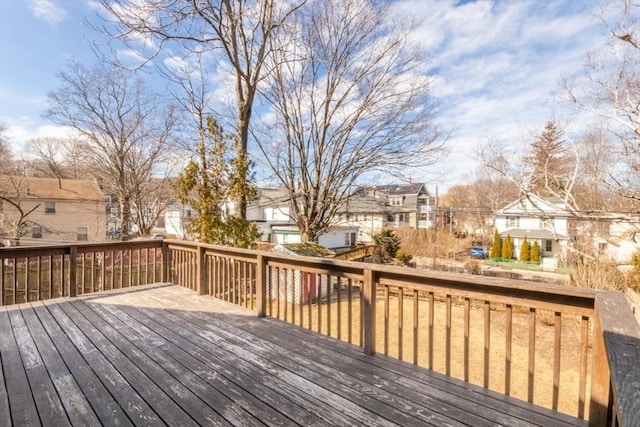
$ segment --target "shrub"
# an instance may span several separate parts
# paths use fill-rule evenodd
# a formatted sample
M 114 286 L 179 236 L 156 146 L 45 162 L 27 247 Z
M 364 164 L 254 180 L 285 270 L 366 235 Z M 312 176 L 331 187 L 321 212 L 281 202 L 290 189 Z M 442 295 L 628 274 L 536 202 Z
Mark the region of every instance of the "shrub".
M 530 259 L 533 262 L 539 263 L 540 261 L 540 247 L 538 243 L 538 241 L 534 241 L 534 242 L 531 248 Z
M 496 228 L 494 232 L 493 242 L 490 254 L 490 258 L 500 258 L 502 254 L 502 241 Z
M 398 250 L 396 254 L 396 259 L 406 265 L 410 263 L 413 258 L 412 254 L 399 250 Z
M 505 260 L 511 260 L 513 257 L 513 243 L 510 235 L 507 235 L 507 236 L 502 245 L 502 258 Z
M 465 263 L 465 267 L 464 267 L 466 272 L 475 275 L 480 275 L 481 273 L 481 269 L 478 261 L 474 260 L 470 260 Z
M 627 273 L 626 278 L 626 285 L 635 291 L 640 292 L 640 252 L 636 252 L 636 253 L 632 255 L 630 262 L 631 266 L 633 267 L 632 270 Z
M 578 287 L 612 291 L 623 291 L 626 285 L 625 276 L 618 268 L 616 264 L 606 259 L 591 259 L 579 258 L 576 262 L 574 267 L 570 273 L 570 285 Z
M 520 249 L 519 260 L 522 261 L 527 262 L 525 261 L 530 261 L 530 248 L 529 243 L 526 237 L 527 236 L 525 236 Z
M 376 263 L 383 263 L 388 262 L 394 258 L 395 258 L 400 246 L 400 240 L 392 230 L 385 229 L 373 236 L 375 248 L 374 246 L 373 261 Z

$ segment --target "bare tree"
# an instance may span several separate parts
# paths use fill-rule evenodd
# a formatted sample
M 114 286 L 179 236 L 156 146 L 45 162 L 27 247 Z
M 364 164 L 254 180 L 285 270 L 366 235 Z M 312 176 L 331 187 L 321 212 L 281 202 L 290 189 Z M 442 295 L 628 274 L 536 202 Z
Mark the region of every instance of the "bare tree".
M 386 8 L 365 0 L 344 2 L 336 0 L 323 0 L 311 3 L 297 14 L 297 21 L 277 44 L 286 47 L 279 51 L 265 93 L 272 109 L 261 147 L 266 161 L 292 201 L 292 216 L 300 230 L 303 240 L 312 241 L 332 226 L 337 210 L 345 203 L 352 185 L 367 172 L 430 164 L 442 147 L 433 118 L 433 103 L 429 96 L 430 81 L 422 72 L 425 63 L 417 51 L 411 49 L 407 42 L 408 29 L 390 25 Z
M 0 122 L 0 174 L 5 174 L 10 172 L 13 160 L 13 156 L 11 151 L 6 133 L 8 129 L 5 123 Z
M 617 155 L 616 166 L 610 169 L 605 180 L 623 196 L 635 200 L 640 200 L 640 108 L 640 28 L 640 5 L 635 1 L 629 0 L 603 1 L 599 14 L 603 27 L 609 36 L 604 49 L 587 53 L 583 74 L 580 78 L 564 81 L 565 93 L 570 101 L 582 110 L 595 114 L 603 119 L 611 139 L 615 144 L 610 146 L 611 152 Z
M 270 71 L 265 65 L 273 50 L 273 38 L 279 27 L 305 2 L 282 2 L 275 0 L 205 0 L 195 1 L 159 0 L 144 3 L 134 0 L 99 0 L 107 14 L 103 17 L 106 23 L 101 30 L 115 39 L 120 40 L 148 60 L 157 57 L 168 44 L 179 49 L 181 55 L 199 55 L 219 48 L 224 65 L 229 66 L 234 79 L 235 97 L 235 149 L 238 160 L 246 162 L 250 123 L 258 85 Z M 237 215 L 246 220 L 246 195 L 240 195 L 237 200 Z
M 61 179 L 90 179 L 95 177 L 94 171 L 95 169 L 91 162 L 91 156 L 86 151 L 86 144 L 81 141 L 70 138 L 61 138 L 46 137 L 42 138 L 38 138 L 27 141 L 26 148 L 31 155 L 30 159 L 28 159 L 31 175 L 45 177 L 51 177 Z
M 61 87 L 49 94 L 50 107 L 47 116 L 55 123 L 75 128 L 86 145 L 86 151 L 106 191 L 116 195 L 120 205 L 120 217 L 123 239 L 129 238 L 131 222 L 137 220 L 130 212 L 135 203 L 135 195 L 141 193 L 141 188 L 150 182 L 154 174 L 162 169 L 162 161 L 172 137 L 175 122 L 173 106 L 148 90 L 140 79 L 136 78 L 133 73 L 121 69 L 102 66 L 88 68 L 76 62 L 72 62 L 58 76 L 62 83 Z
M 0 183 L 0 217 L 0 234 L 8 237 L 14 244 L 18 245 L 21 238 L 27 234 L 31 226 L 38 225 L 29 219 L 29 216 L 41 206 L 38 203 L 30 207 L 25 206 L 24 200 L 28 193 L 28 189 L 24 183 L 24 177 L 17 175 L 1 176 Z

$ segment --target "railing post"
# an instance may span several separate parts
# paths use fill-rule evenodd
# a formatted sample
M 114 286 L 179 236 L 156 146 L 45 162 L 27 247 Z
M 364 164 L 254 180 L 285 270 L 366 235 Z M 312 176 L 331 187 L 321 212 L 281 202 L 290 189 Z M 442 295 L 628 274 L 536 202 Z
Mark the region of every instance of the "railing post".
M 197 248 L 196 271 L 196 290 L 198 295 L 205 295 L 208 293 L 208 289 L 206 281 L 205 255 L 205 251 L 203 246 L 200 243 Z
M 71 246 L 69 254 L 69 297 L 77 297 L 77 246 Z
M 601 316 L 608 315 L 602 309 L 601 298 L 604 294 L 597 294 L 594 301 L 594 340 L 593 344 L 592 369 L 591 388 L 589 414 L 589 426 L 608 426 L 611 419 L 610 407 L 611 399 L 611 380 L 607 353 L 605 343 Z
M 376 351 L 375 343 L 376 337 L 375 331 L 376 327 L 376 278 L 373 270 L 366 268 L 363 275 L 363 302 L 364 306 L 362 323 L 363 321 L 364 347 L 364 353 L 367 355 L 374 355 Z
M 256 275 L 256 309 L 258 317 L 266 317 L 266 295 L 267 291 L 266 276 L 266 260 L 263 254 L 257 254 Z
M 162 246 L 162 263 L 161 282 L 170 282 L 169 275 L 169 266 L 170 258 L 169 247 L 167 243 L 163 241 Z

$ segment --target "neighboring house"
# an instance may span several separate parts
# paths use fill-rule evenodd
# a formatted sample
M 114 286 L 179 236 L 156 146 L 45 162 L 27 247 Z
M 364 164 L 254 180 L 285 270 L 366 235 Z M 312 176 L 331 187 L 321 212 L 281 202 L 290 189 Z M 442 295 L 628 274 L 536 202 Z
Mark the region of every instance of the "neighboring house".
M 169 236 L 174 236 L 182 239 L 186 239 L 189 237 L 186 229 L 189 222 L 193 216 L 194 212 L 191 206 L 185 205 L 179 202 L 175 201 L 168 205 L 164 213 L 164 233 Z
M 387 217 L 384 225 L 399 228 L 407 227 L 414 228 L 433 228 L 436 220 L 435 198 L 430 195 L 424 183 L 413 183 L 409 184 L 401 184 L 383 185 L 360 189 L 356 194 L 361 193 L 383 200 L 385 203 Z
M 514 257 L 519 256 L 520 248 L 525 237 L 530 244 L 537 240 L 540 247 L 542 257 L 547 259 L 547 263 L 551 269 L 555 263 L 550 261 L 564 254 L 570 239 L 568 235 L 568 220 L 570 213 L 566 208 L 565 204 L 560 201 L 552 200 L 546 200 L 534 195 L 524 196 L 495 212 L 495 226 L 501 238 L 512 237 L 514 244 Z
M 623 214 L 609 213 L 607 217 L 599 219 L 599 223 L 604 225 L 603 230 L 593 239 L 594 243 L 594 251 L 596 255 L 602 255 L 618 263 L 629 263 L 633 254 L 640 251 L 640 217 L 631 217 L 627 214 Z
M 349 198 L 347 202 L 339 211 L 338 224 L 342 226 L 356 226 L 359 230 L 358 240 L 362 242 L 373 242 L 373 236 L 386 227 L 399 228 L 434 228 L 436 221 L 435 197 L 430 196 L 424 183 L 411 183 L 413 184 L 386 185 L 358 188 Z
M 73 180 L 46 178 L 0 176 L 0 196 L 18 204 L 23 212 L 31 212 L 20 222 L 19 210 L 7 200 L 0 200 L 0 237 L 10 241 L 17 235 L 20 239 L 21 244 L 59 243 L 77 241 L 102 241 L 106 239 L 105 195 L 96 182 L 87 180 Z M 15 230 L 19 226 L 21 230 Z

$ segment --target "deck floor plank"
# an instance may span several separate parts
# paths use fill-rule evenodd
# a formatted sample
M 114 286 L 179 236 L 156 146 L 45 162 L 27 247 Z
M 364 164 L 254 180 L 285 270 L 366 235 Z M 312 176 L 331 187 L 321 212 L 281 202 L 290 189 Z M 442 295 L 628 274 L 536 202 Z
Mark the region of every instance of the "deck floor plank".
M 85 334 L 95 335 L 101 332 L 87 329 L 84 330 L 67 317 L 60 305 L 74 303 L 70 302 L 57 303 L 52 300 L 44 303 L 69 339 L 94 371 L 102 383 L 125 411 L 132 422 L 136 425 L 165 426 L 165 422 L 153 411 L 151 407 L 113 364 L 119 356 L 108 346 L 98 349 Z M 134 384 L 138 381 L 132 378 Z
M 62 402 L 45 366 L 44 362 L 34 340 L 38 336 L 31 334 L 20 310 L 13 310 L 9 313 L 9 320 L 12 326 L 16 341 L 30 385 L 40 419 L 62 427 L 71 425 Z
M 435 412 L 432 407 L 424 404 L 417 405 L 398 395 L 389 393 L 389 389 L 380 388 L 361 378 L 354 377 L 351 372 L 340 370 L 335 367 L 335 360 L 331 359 L 331 350 L 317 346 L 310 346 L 305 343 L 296 348 L 279 346 L 270 342 L 273 332 L 278 333 L 278 330 L 270 330 L 268 335 L 261 331 L 254 335 L 229 323 L 219 321 L 218 316 L 208 316 L 204 313 L 191 311 L 179 313 L 187 320 L 205 329 L 210 330 L 233 345 L 232 349 L 236 354 L 245 353 L 259 355 L 265 359 L 274 361 L 282 367 L 298 374 L 310 381 L 332 390 L 350 401 L 356 401 L 371 413 L 402 425 L 444 425 L 459 426 L 472 424 L 478 426 L 494 424 L 468 413 L 464 423 L 460 422 L 454 417 Z
M 32 307 L 23 307 L 20 312 L 28 328 L 29 333 L 32 337 L 58 395 L 62 397 L 62 404 L 71 424 L 92 426 L 99 425 L 99 419 L 84 396 L 83 392 L 79 385 L 70 372 L 64 362 L 63 356 L 59 353 L 51 339 L 44 328 Z
M 286 410 L 285 414 L 299 413 L 301 408 L 292 406 L 291 402 L 285 399 L 276 400 L 271 392 L 260 393 L 260 384 L 246 381 L 237 371 L 234 366 L 223 366 L 219 363 L 212 363 L 211 355 L 201 350 L 192 351 L 192 345 L 182 337 L 160 326 L 151 329 L 135 317 L 144 315 L 139 313 L 131 315 L 124 311 L 125 307 L 109 306 L 94 304 L 96 312 L 109 312 L 113 317 L 108 321 L 113 322 L 116 318 L 125 328 L 135 324 L 135 329 L 144 330 L 146 335 L 142 340 L 142 346 L 169 370 L 179 368 L 182 372 L 180 378 L 200 396 L 213 405 L 222 414 L 233 423 L 239 422 L 241 416 L 247 416 L 247 410 L 256 419 L 267 425 L 274 426 L 290 425 L 292 420 L 283 420 L 283 414 L 272 408 L 275 407 Z M 304 425 L 317 425 L 313 422 L 316 417 L 308 413 L 298 421 Z M 245 390 L 257 389 L 267 403 L 261 401 Z M 158 334 L 169 335 L 167 339 Z M 157 350 L 148 350 L 155 346 Z M 184 370 L 175 365 L 184 366 Z M 151 319 L 144 319 L 147 323 Z M 198 355 L 202 356 L 199 360 Z
M 5 310 L 0 310 L 0 355 L 2 362 L 2 370 L 4 370 L 6 391 L 8 397 L 11 422 L 15 425 L 38 425 L 40 421 L 38 415 L 37 409 L 28 379 L 10 321 L 8 312 Z M 7 418 L 6 415 L 1 418 Z
M 236 371 L 236 375 L 243 374 L 247 382 L 244 386 L 246 392 L 255 392 L 256 397 L 271 397 L 284 404 L 288 401 L 295 403 L 299 407 L 282 414 L 300 421 L 300 425 L 310 425 L 314 418 L 309 419 L 309 415 L 316 416 L 322 419 L 324 424 L 340 426 L 357 424 L 357 420 L 344 413 L 336 412 L 329 402 L 314 398 L 314 396 L 286 381 L 277 373 L 269 372 L 251 361 L 247 361 L 220 347 L 197 332 L 181 326 L 165 314 L 159 315 L 156 310 L 141 307 L 140 312 L 164 327 L 164 333 L 176 340 L 192 354 L 197 354 L 211 358 L 213 362 L 229 366 Z M 273 408 L 278 409 L 279 405 Z
M 54 344 L 61 358 L 60 363 L 65 365 L 83 393 L 84 403 L 92 408 L 101 424 L 107 424 L 120 427 L 132 426 L 132 423 L 124 411 L 79 352 L 43 303 L 33 303 L 32 308 L 40 323 Z M 75 415 L 70 417 L 73 421 Z
M 75 308 L 81 304 L 69 302 L 58 306 L 81 331 L 94 331 L 87 338 L 95 348 L 103 352 L 105 357 L 125 380 L 129 383 L 135 393 L 150 406 L 160 419 L 170 425 L 190 426 L 195 427 L 199 424 L 184 410 L 172 400 L 168 394 L 171 390 L 173 385 L 164 384 L 164 387 L 155 383 L 143 370 L 146 366 L 142 363 L 139 367 L 131 358 L 131 354 L 127 354 L 121 351 L 107 339 L 103 330 L 95 327 Z
M 5 426 L 11 426 L 11 416 L 8 396 L 7 389 L 5 381 L 5 376 L 3 372 L 2 354 L 2 350 L 0 348 L 0 425 Z M 4 308 L 0 306 L 0 318 L 3 316 Z M 0 334 L 5 333 L 3 328 L 0 321 Z
M 193 417 L 195 421 L 202 425 L 232 425 L 206 402 L 208 402 L 223 410 L 228 417 L 235 403 L 217 393 L 211 393 L 210 387 L 203 387 L 191 371 L 183 368 L 179 361 L 167 359 L 161 351 L 154 351 L 154 342 L 147 345 L 145 350 L 126 338 L 133 329 L 119 321 L 100 304 L 90 305 L 75 304 L 74 307 L 78 308 L 94 327 L 99 329 L 110 339 L 112 343 L 138 366 L 160 387 L 168 393 L 177 404 L 182 405 L 182 409 Z M 262 425 L 256 420 L 252 419 L 251 414 L 241 411 L 235 411 L 231 420 L 234 424 L 245 426 Z M 192 378 L 187 385 L 180 381 L 181 378 Z M 137 337 L 137 341 L 143 340 Z
M 581 425 L 585 422 L 465 383 L 419 367 L 383 356 L 365 356 L 360 348 L 274 319 L 259 319 L 250 311 L 173 285 L 152 285 L 137 288 L 0 308 L 0 425 L 119 425 L 322 426 L 366 425 L 371 426 L 507 426 Z

